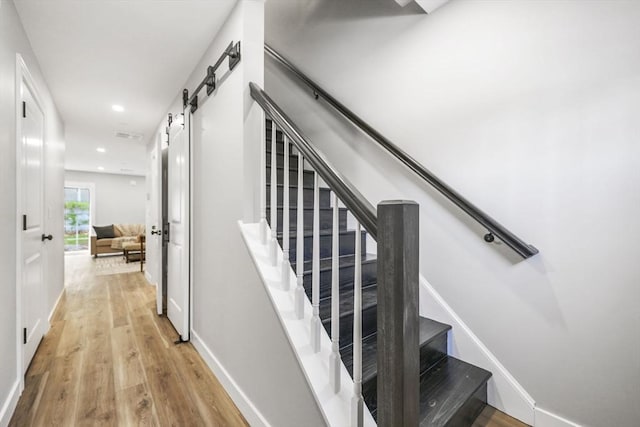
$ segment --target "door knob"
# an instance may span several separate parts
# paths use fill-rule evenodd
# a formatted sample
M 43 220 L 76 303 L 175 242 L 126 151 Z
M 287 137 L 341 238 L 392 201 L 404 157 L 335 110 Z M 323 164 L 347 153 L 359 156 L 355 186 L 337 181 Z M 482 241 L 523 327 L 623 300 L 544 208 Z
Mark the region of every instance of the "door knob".
M 152 230 L 151 233 L 151 235 L 161 235 L 162 233 L 162 231 L 160 230 Z
M 51 241 L 53 238 L 54 237 L 50 234 L 48 235 L 42 234 L 41 239 L 43 241 L 47 240 Z

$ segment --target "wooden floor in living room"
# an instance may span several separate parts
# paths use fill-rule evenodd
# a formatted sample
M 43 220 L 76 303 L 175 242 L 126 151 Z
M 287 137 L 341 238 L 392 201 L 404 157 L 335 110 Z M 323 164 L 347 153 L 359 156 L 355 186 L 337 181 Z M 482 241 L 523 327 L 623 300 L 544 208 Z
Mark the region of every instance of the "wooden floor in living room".
M 167 319 L 155 314 L 155 288 L 149 286 L 141 272 L 120 273 L 116 265 L 111 275 L 88 255 L 66 256 L 66 290 L 52 319 L 51 328 L 41 343 L 26 375 L 25 388 L 9 426 L 89 425 L 96 426 L 168 425 L 183 426 L 244 426 L 248 425 L 224 389 L 189 343 L 174 345 L 177 334 Z

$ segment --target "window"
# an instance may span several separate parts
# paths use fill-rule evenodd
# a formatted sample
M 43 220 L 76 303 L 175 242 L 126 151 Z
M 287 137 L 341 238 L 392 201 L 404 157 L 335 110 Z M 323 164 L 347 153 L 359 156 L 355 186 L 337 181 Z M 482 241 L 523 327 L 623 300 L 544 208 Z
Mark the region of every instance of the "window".
M 65 186 L 64 192 L 65 198 L 64 202 L 65 246 L 65 252 L 76 251 L 86 251 L 89 247 L 89 233 L 91 225 L 90 192 L 89 188 L 71 187 Z

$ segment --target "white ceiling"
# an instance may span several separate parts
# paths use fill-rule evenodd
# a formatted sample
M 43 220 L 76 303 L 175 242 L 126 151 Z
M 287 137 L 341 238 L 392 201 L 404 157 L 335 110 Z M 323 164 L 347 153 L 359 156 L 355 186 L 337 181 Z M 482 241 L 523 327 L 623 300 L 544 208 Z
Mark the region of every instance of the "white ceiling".
M 15 0 L 17 9 L 50 90 L 65 123 L 66 135 L 66 169 L 96 171 L 102 166 L 107 173 L 145 174 L 145 144 L 153 135 L 168 106 L 182 92 L 182 86 L 235 4 L 235 0 Z M 128 141 L 114 136 L 117 131 L 144 134 L 142 142 Z M 112 104 L 122 105 L 126 110 L 120 114 L 111 109 Z M 102 154 L 95 150 L 100 146 L 107 151 Z

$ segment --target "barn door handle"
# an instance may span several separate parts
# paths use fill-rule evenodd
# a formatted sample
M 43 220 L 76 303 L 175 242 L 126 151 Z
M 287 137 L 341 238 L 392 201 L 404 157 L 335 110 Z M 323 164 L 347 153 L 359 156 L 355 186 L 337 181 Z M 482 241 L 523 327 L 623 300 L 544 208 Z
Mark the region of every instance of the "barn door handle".
M 47 240 L 51 241 L 53 238 L 54 237 L 50 234 L 48 235 L 42 234 L 41 240 L 43 241 Z

